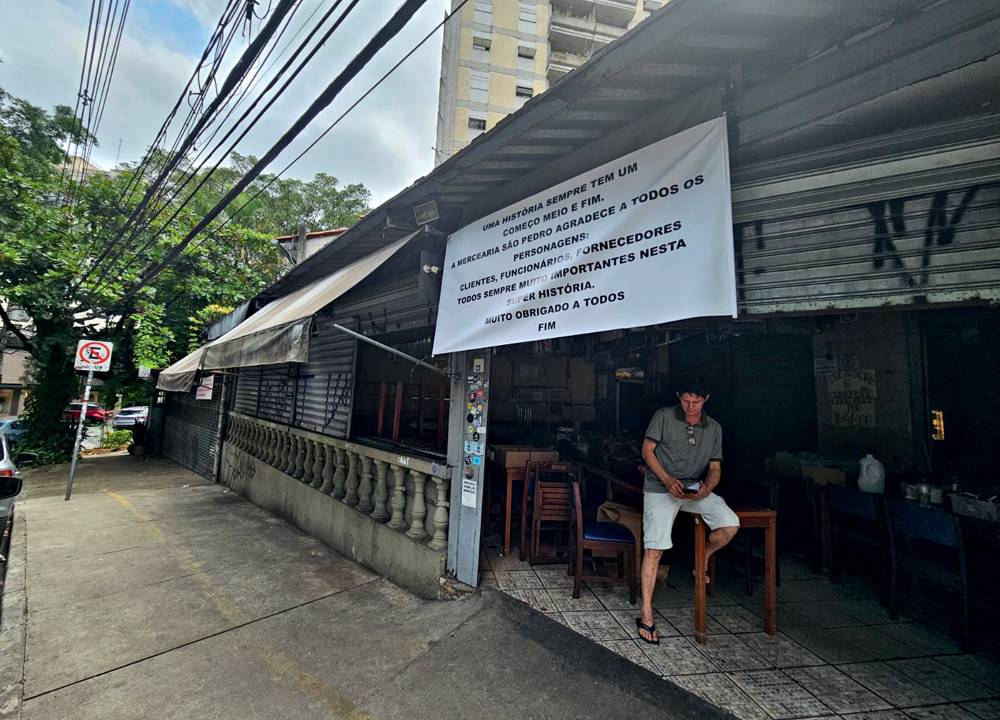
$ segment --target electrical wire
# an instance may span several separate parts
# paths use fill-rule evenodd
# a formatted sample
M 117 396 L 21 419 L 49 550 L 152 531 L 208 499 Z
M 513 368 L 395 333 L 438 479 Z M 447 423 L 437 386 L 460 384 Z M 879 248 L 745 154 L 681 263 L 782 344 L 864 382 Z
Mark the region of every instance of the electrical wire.
M 217 216 L 264 171 L 269 164 L 299 135 L 318 114 L 324 110 L 385 45 L 401 31 L 416 12 L 425 4 L 427 0 L 406 0 L 403 4 L 377 33 L 267 152 L 185 236 L 157 262 L 143 271 L 136 282 L 125 292 L 119 302 L 126 303 L 176 259 L 199 233 L 206 229 Z

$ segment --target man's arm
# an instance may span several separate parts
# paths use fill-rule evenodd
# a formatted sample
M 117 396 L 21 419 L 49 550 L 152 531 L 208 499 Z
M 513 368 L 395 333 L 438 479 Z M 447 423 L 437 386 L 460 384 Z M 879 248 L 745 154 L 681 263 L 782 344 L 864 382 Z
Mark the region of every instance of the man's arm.
M 646 465 L 664 485 L 670 493 L 681 499 L 685 499 L 682 483 L 678 480 L 670 476 L 662 466 L 655 454 L 656 442 L 649 438 L 645 438 L 643 443 L 642 454 L 643 459 Z
M 693 499 L 702 499 L 712 492 L 721 480 L 721 461 L 717 460 L 712 460 L 709 464 L 709 468 L 706 478 L 698 492 L 692 496 L 687 496 Z

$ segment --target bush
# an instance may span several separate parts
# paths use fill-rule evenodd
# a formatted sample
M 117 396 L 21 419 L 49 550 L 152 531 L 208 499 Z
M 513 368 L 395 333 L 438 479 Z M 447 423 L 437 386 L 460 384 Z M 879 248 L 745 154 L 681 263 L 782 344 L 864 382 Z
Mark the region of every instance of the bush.
M 132 439 L 131 431 L 127 430 L 112 431 L 107 433 L 102 443 L 102 447 L 115 451 L 120 450 L 128 446 Z

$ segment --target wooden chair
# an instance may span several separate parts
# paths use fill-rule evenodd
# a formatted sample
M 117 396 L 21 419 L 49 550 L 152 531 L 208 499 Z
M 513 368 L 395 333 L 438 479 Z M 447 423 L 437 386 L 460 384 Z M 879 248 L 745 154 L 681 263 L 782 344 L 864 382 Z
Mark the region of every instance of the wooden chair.
M 635 556 L 635 540 L 631 532 L 623 526 L 616 523 L 592 521 L 584 521 L 579 481 L 575 477 L 569 481 L 569 494 L 574 520 L 571 524 L 571 556 L 568 574 L 574 576 L 573 598 L 579 598 L 582 581 L 620 582 L 628 585 L 630 604 L 635 604 L 637 591 L 635 567 L 638 560 Z M 583 574 L 583 559 L 585 550 L 593 550 L 614 552 L 618 560 L 618 577 L 600 576 L 587 576 Z
M 522 490 L 519 557 L 523 562 L 528 556 L 537 557 L 538 533 L 541 521 L 560 521 L 568 523 L 572 520 L 565 485 L 570 475 L 579 478 L 579 470 L 572 463 L 531 461 L 527 463 Z M 539 499 L 535 486 L 539 480 L 547 484 L 544 497 Z M 547 500 L 549 505 L 541 510 L 547 516 L 539 519 L 537 510 L 540 499 Z M 531 535 L 529 546 L 528 529 L 530 523 Z M 551 484 L 558 484 L 558 488 L 547 486 Z
M 893 619 L 898 618 L 902 595 L 917 594 L 947 614 L 958 616 L 960 627 L 960 644 L 963 651 L 970 649 L 970 611 L 967 570 L 964 545 L 958 516 L 944 510 L 899 500 L 889 500 L 885 502 L 887 512 L 890 567 L 889 588 L 889 612 Z M 949 605 L 949 598 L 956 599 L 955 605 Z

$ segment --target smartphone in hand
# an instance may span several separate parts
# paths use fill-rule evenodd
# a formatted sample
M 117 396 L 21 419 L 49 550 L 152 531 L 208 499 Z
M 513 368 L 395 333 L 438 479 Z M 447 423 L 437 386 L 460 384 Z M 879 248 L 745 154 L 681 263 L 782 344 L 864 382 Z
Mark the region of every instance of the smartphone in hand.
M 697 494 L 701 489 L 701 482 L 696 480 L 689 481 L 683 481 L 683 489 L 685 494 Z

